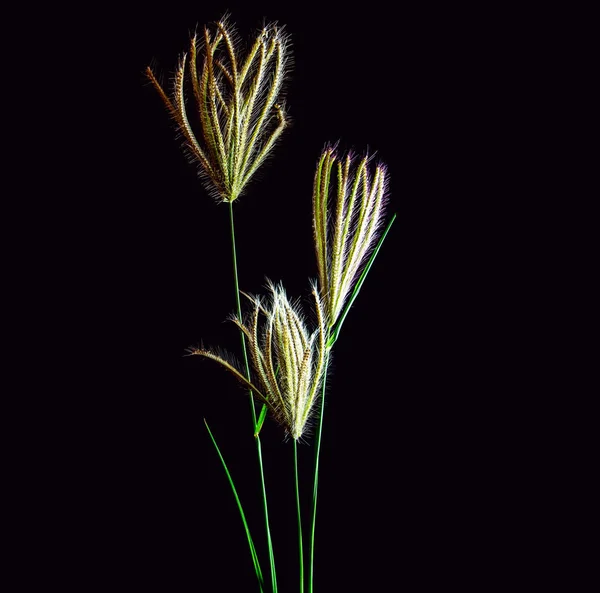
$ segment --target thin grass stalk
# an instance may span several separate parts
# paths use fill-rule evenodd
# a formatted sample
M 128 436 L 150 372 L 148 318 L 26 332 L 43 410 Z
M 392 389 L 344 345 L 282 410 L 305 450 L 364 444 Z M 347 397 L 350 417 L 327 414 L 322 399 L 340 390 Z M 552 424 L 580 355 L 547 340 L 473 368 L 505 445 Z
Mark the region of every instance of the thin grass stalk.
M 319 464 L 324 411 L 326 384 L 323 380 L 321 399 L 321 408 L 317 430 L 316 440 L 315 463 L 311 518 L 310 548 L 309 559 L 310 566 L 309 571 L 308 593 L 313 593 L 314 569 L 314 560 L 316 519 L 317 501 L 318 492 Z M 329 357 L 326 358 L 324 372 L 326 377 L 328 367 Z
M 300 579 L 300 593 L 304 593 L 304 564 L 303 541 L 300 500 L 299 489 L 298 464 L 297 443 L 297 439 L 293 439 L 294 455 L 295 484 L 296 490 L 297 511 L 298 519 L 298 531 L 299 553 Z
M 270 529 L 268 507 L 265 483 L 262 455 L 262 447 L 260 437 L 256 432 L 257 428 L 257 424 L 256 413 L 252 391 L 249 392 L 253 427 L 253 433 L 255 433 L 255 439 L 259 464 L 264 513 L 270 564 L 272 588 L 273 593 L 277 593 L 277 583 L 274 556 Z M 233 210 L 233 202 L 229 202 L 230 210 L 230 225 L 233 263 L 235 290 L 237 313 L 240 319 L 242 318 L 237 262 L 237 254 L 235 236 L 235 228 Z M 245 368 L 248 381 L 251 380 L 250 370 L 246 345 L 246 338 L 243 331 L 240 331 L 241 342 Z

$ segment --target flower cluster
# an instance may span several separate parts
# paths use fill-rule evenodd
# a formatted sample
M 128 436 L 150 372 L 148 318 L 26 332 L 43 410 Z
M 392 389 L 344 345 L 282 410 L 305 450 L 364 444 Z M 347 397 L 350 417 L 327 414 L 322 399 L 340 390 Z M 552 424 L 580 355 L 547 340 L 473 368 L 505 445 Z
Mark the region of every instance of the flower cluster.
M 273 23 L 261 30 L 246 56 L 238 48 L 241 42 L 232 26 L 224 20 L 218 22 L 214 34 L 205 27 L 203 39 L 193 36 L 188 60 L 186 53 L 181 59 L 175 76 L 172 97 L 168 96 L 149 66 L 145 72 L 175 121 L 189 155 L 200 166 L 199 170 L 210 193 L 219 201 L 232 202 L 239 197 L 259 167 L 263 163 L 286 126 L 286 114 L 281 102 L 282 87 L 289 67 L 289 37 Z M 200 140 L 194 133 L 186 107 L 186 94 L 183 83 L 188 71 L 202 134 Z M 202 60 L 201 72 L 198 68 L 199 56 Z
M 269 283 L 270 298 L 264 301 L 259 297 L 248 297 L 253 305 L 253 311 L 246 321 L 233 316 L 232 319 L 245 335 L 249 348 L 253 372 L 249 380 L 235 363 L 215 351 L 202 348 L 191 349 L 191 353 L 215 360 L 236 376 L 238 380 L 250 389 L 258 400 L 267 405 L 276 421 L 281 424 L 294 439 L 299 439 L 305 430 L 323 379 L 328 351 L 326 346 L 328 331 L 321 299 L 315 285 L 312 291 L 315 304 L 317 327 L 312 333 L 308 330 L 300 308 L 290 302 L 283 287 Z M 260 323 L 261 315 L 265 319 Z
M 313 199 L 313 227 L 320 288 L 325 304 L 329 324 L 332 328 L 338 319 L 348 298 L 356 283 L 360 271 L 377 240 L 384 222 L 387 182 L 385 165 L 379 163 L 373 172 L 369 171 L 369 159 L 366 155 L 355 165 L 353 154 L 349 153 L 340 160 L 333 146 L 327 146 L 321 155 L 314 178 Z M 337 170 L 337 186 L 335 194 L 331 196 L 332 175 L 335 166 Z

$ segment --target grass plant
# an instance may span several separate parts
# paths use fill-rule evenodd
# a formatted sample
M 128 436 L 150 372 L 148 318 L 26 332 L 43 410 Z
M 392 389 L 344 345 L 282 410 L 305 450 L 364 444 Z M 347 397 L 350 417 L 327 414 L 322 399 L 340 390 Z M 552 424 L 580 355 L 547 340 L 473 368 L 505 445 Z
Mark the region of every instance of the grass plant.
M 239 36 L 228 19 L 221 19 L 212 30 L 206 26 L 202 36 L 192 36 L 189 52 L 180 58 L 170 95 L 149 67 L 146 74 L 173 118 L 188 157 L 195 163 L 209 194 L 221 202 L 228 202 L 236 312 L 229 318 L 240 329 L 242 365 L 231 354 L 212 348 L 190 348 L 189 353 L 216 361 L 234 376 L 250 395 L 252 430 L 256 446 L 269 561 L 269 580 L 265 578 L 235 484 L 208 423 L 206 428 L 226 473 L 243 523 L 260 591 L 277 593 L 277 579 L 270 527 L 260 430 L 267 415 L 273 418 L 293 442 L 294 478 L 298 527 L 299 591 L 313 593 L 318 482 L 326 379 L 330 356 L 345 319 L 395 218 L 395 214 L 384 229 L 388 181 L 387 167 L 380 162 L 372 166 L 372 156 L 339 155 L 335 145 L 326 145 L 317 164 L 312 195 L 313 229 L 318 278 L 311 286 L 314 327 L 309 327 L 301 303 L 289 299 L 283 285 L 268 282 L 266 296 L 252 296 L 242 292 L 239 287 L 233 204 L 246 190 L 251 179 L 268 156 L 287 125 L 282 92 L 289 69 L 290 41 L 283 28 L 272 23 L 262 28 L 246 52 L 242 52 Z M 306 442 L 311 420 L 316 423 L 314 467 L 309 536 L 308 575 L 306 579 L 298 462 L 298 442 Z M 196 103 L 195 118 L 189 118 L 187 100 L 191 95 Z M 240 295 L 248 299 L 249 311 L 243 315 Z M 195 132 L 190 120 L 198 122 L 199 134 Z M 254 401 L 260 405 L 258 416 Z

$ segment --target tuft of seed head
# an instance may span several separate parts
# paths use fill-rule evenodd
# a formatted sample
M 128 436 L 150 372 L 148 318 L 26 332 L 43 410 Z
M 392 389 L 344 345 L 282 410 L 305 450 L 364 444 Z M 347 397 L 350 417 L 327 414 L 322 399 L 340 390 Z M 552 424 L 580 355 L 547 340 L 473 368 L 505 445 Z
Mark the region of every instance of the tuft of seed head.
M 372 169 L 369 155 L 357 160 L 351 152 L 341 157 L 337 154 L 335 145 L 327 145 L 323 151 L 317 165 L 313 189 L 313 231 L 321 294 L 325 304 L 329 327 L 334 326 L 359 276 L 361 270 L 377 240 L 384 222 L 388 180 L 386 166 L 380 162 Z
M 172 95 L 168 96 L 149 66 L 146 70 L 146 75 L 159 94 L 174 120 L 183 139 L 186 152 L 199 166 L 199 172 L 209 192 L 219 201 L 232 202 L 240 196 L 255 173 L 268 156 L 288 123 L 281 96 L 283 85 L 289 73 L 290 60 L 290 40 L 283 28 L 274 23 L 263 26 L 246 55 L 240 48 L 240 42 L 236 29 L 225 19 L 221 19 L 213 32 L 206 27 L 201 37 L 195 34 L 192 38 L 189 56 L 183 53 L 174 77 Z M 190 91 L 185 89 L 186 74 L 190 81 L 201 133 L 198 137 L 193 131 L 186 105 Z
M 325 379 L 326 358 L 330 355 L 327 346 L 328 330 L 323 302 L 315 284 L 311 285 L 317 322 L 316 330 L 309 332 L 304 316 L 298 304 L 290 302 L 282 285 L 268 282 L 270 294 L 267 298 L 246 295 L 252 305 L 252 311 L 244 321 L 233 315 L 231 319 L 245 335 L 249 349 L 253 375 L 249 380 L 229 357 L 214 350 L 202 348 L 190 349 L 191 353 L 209 358 L 218 362 L 229 371 L 243 384 L 250 389 L 258 400 L 267 405 L 276 421 L 297 441 L 306 430 L 320 387 Z

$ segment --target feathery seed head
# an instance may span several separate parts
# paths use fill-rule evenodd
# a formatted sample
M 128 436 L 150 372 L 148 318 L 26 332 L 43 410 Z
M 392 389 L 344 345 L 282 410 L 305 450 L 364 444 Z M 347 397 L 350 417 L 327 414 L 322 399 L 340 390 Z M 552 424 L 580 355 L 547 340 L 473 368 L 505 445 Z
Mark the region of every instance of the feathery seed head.
M 308 330 L 299 306 L 290 302 L 282 285 L 275 285 L 269 282 L 270 298 L 265 300 L 247 295 L 253 306 L 253 311 L 244 322 L 235 316 L 231 318 L 244 333 L 248 344 L 254 376 L 249 381 L 241 371 L 224 356 L 214 351 L 201 348 L 191 350 L 192 354 L 198 354 L 217 361 L 231 372 L 252 391 L 255 397 L 267 405 L 277 422 L 281 424 L 294 439 L 299 439 L 304 432 L 323 381 L 326 358 L 329 354 L 326 345 L 328 333 L 323 304 L 316 286 L 311 286 L 316 309 L 317 327 L 311 334 Z
M 372 171 L 370 167 L 370 157 L 364 156 L 356 163 L 354 155 L 349 152 L 343 157 L 338 156 L 335 146 L 327 145 L 323 151 L 318 163 L 313 186 L 313 227 L 320 287 L 330 328 L 334 326 L 357 280 L 362 267 L 375 244 L 384 221 L 388 179 L 386 166 L 379 162 Z M 336 192 L 330 191 L 330 185 L 336 185 Z
M 205 27 L 201 40 L 196 34 L 192 37 L 189 55 L 182 56 L 174 78 L 173 92 L 171 97 L 164 91 L 150 67 L 146 69 L 147 76 L 158 92 L 181 132 L 187 152 L 199 166 L 199 171 L 210 193 L 219 201 L 232 202 L 239 197 L 254 174 L 267 157 L 286 126 L 286 116 L 281 97 L 282 86 L 289 71 L 289 36 L 274 23 L 265 26 L 260 32 L 246 56 L 239 49 L 240 43 L 235 29 L 225 20 L 221 20 L 213 33 Z M 188 115 L 184 85 L 186 70 L 190 81 L 202 134 L 198 138 L 192 129 Z

